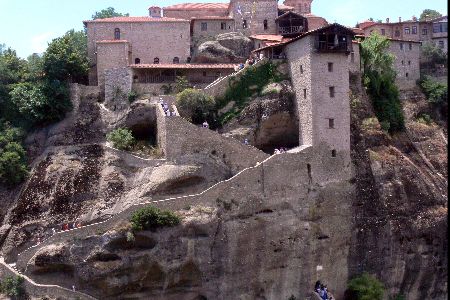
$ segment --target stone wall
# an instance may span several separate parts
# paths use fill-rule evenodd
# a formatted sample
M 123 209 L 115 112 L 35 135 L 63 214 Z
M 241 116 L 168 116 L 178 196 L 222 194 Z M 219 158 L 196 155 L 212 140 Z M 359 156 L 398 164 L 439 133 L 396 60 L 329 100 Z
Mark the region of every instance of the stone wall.
M 105 70 L 105 106 L 114 111 L 117 110 L 123 110 L 129 106 L 128 94 L 132 88 L 132 74 L 130 68 L 119 68 L 115 69 L 111 69 Z
M 48 296 L 61 299 L 68 299 L 73 300 L 77 299 L 82 300 L 94 300 L 95 298 L 85 294 L 67 289 L 59 286 L 53 285 L 46 285 L 36 284 L 32 282 L 27 278 L 24 282 L 24 287 L 26 291 L 27 295 L 34 297 L 42 298 Z M 2 263 L 0 263 L 0 279 L 4 279 L 8 276 L 18 276 L 13 270 Z
M 91 62 L 90 85 L 98 85 L 93 74 L 97 73 L 96 66 L 98 67 L 97 58 L 101 59 L 106 62 L 117 63 L 115 59 L 106 53 L 102 54 L 98 53 L 97 41 L 108 40 L 114 40 L 114 34 L 115 28 L 120 29 L 120 39 L 129 42 L 131 54 L 129 62 L 134 63 L 136 58 L 139 58 L 141 64 L 153 64 L 155 56 L 159 58 L 160 63 L 172 63 L 175 56 L 179 58 L 181 63 L 186 62 L 190 54 L 190 22 L 187 20 L 169 21 L 162 19 L 151 19 L 151 21 L 145 22 L 125 22 L 121 23 L 117 22 L 91 22 L 87 23 L 88 45 L 88 56 Z M 105 69 L 113 67 L 109 66 Z
M 167 156 L 167 135 L 166 120 L 166 116 L 162 107 L 160 104 L 156 104 L 155 108 L 156 112 L 157 128 L 157 144 L 158 146 L 161 150 L 163 154 Z
M 389 50 L 396 58 L 394 62 L 394 68 L 397 73 L 396 83 L 400 90 L 409 89 L 415 87 L 418 79 L 420 79 L 420 43 L 416 43 L 412 42 L 391 40 Z
M 311 14 L 312 9 L 311 8 L 313 0 L 285 0 L 283 3 L 284 5 L 294 7 L 295 11 L 296 12 L 302 14 Z
M 97 65 L 96 65 L 98 85 L 103 88 L 105 84 L 105 71 L 109 69 L 118 68 L 124 68 L 128 66 L 130 62 L 129 59 L 129 44 L 125 42 L 112 42 L 110 43 L 98 43 L 97 48 Z
M 214 157 L 218 160 L 222 161 L 231 168 L 234 173 L 245 168 L 252 166 L 258 162 L 263 160 L 269 156 L 261 151 L 251 146 L 245 145 L 243 143 L 232 138 L 227 138 L 211 130 L 197 126 L 178 116 L 166 117 L 166 155 L 167 159 L 176 160 L 185 155 L 200 153 Z
M 203 19 L 200 17 L 192 20 L 192 27 L 193 33 L 192 38 L 194 41 L 201 40 L 214 40 L 217 35 L 221 34 L 235 31 L 235 26 L 234 21 L 226 18 L 218 19 L 207 18 Z M 207 23 L 207 30 L 202 30 L 202 23 Z M 225 23 L 225 27 L 226 28 L 222 29 L 222 23 Z
M 249 36 L 255 34 L 277 34 L 277 30 L 275 20 L 278 16 L 278 6 L 277 1 L 273 0 L 252 1 L 248 0 L 240 1 L 230 0 L 230 15 L 235 21 L 235 27 L 237 32 L 242 32 L 244 35 Z M 264 30 L 264 20 L 267 20 L 268 29 Z M 243 28 L 243 20 L 246 20 L 247 24 L 247 28 Z M 242 15 L 237 12 L 240 5 Z
M 196 9 L 170 9 L 164 8 L 163 11 L 164 17 L 176 18 L 189 20 L 192 18 L 199 18 L 209 16 L 226 16 L 227 14 L 227 9 L 225 8 L 209 8 L 207 9 L 203 8 L 195 10 Z

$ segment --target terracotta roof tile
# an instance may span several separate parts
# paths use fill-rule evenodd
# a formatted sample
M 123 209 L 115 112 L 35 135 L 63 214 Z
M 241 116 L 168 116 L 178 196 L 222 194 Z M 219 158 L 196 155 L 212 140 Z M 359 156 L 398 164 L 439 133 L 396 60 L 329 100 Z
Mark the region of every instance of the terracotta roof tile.
M 283 10 L 294 10 L 294 7 L 285 5 L 283 4 L 279 4 L 278 7 L 278 9 Z
M 133 23 L 152 22 L 189 22 L 189 20 L 162 17 L 160 18 L 154 18 L 147 16 L 143 16 L 145 17 L 118 17 L 90 20 L 85 21 L 82 23 Z
M 136 64 L 130 65 L 131 68 L 140 69 L 234 69 L 237 64 L 197 64 L 191 63 L 193 64 Z
M 228 9 L 229 5 L 229 3 L 180 3 L 182 4 L 177 4 L 169 6 L 162 8 L 165 10 L 224 10 L 224 11 Z
M 259 40 L 272 41 L 281 42 L 283 40 L 283 36 L 281 35 L 257 35 L 259 34 L 250 36 L 250 38 L 258 39 Z

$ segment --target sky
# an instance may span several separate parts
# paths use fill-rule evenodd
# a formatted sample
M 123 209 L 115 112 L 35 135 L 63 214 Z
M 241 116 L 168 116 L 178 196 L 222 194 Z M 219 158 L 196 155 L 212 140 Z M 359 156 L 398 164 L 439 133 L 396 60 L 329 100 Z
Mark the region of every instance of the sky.
M 119 12 L 128 13 L 132 16 L 144 16 L 148 14 L 147 8 L 152 5 L 163 6 L 186 2 L 227 2 L 218 0 L 132 0 L 0 0 L 0 43 L 16 50 L 19 56 L 24 58 L 33 53 L 43 53 L 51 40 L 60 36 L 71 29 L 79 30 L 83 29 L 82 21 L 90 19 L 94 13 L 108 7 L 113 7 Z M 404 20 L 410 19 L 414 15 L 419 17 L 424 8 L 433 9 L 447 16 L 447 0 L 431 0 L 427 1 L 417 0 L 314 0 L 312 6 L 312 13 L 324 17 L 331 23 L 335 22 L 352 27 L 359 21 L 365 20 L 371 17 L 375 20 L 384 20 L 389 17 L 392 22 L 400 17 Z M 284 1 L 280 0 L 280 4 Z

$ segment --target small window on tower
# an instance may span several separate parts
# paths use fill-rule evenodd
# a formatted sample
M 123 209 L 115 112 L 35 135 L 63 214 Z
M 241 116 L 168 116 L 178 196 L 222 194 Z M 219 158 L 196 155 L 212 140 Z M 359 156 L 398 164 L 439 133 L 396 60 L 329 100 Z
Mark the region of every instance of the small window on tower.
M 335 128 L 334 119 L 328 119 L 328 125 L 329 129 L 334 129 Z
M 244 30 L 245 29 L 247 28 L 247 20 L 244 19 L 242 25 Z
M 303 74 L 304 70 L 303 71 L 303 67 L 304 66 L 300 65 L 300 73 Z
M 332 150 L 332 154 L 331 152 L 333 158 L 335 158 L 337 155 L 337 151 L 336 150 Z
M 174 57 L 173 62 L 173 64 L 179 64 L 180 60 L 179 61 L 179 57 Z
M 355 55 L 353 51 L 351 54 L 351 62 L 353 63 L 355 60 Z
M 264 30 L 267 30 L 268 28 L 268 21 L 266 20 L 263 21 Z
M 304 97 L 306 100 L 307 96 L 307 89 L 303 89 Z
M 140 64 L 140 58 L 135 58 L 135 64 Z
M 334 98 L 335 96 L 335 88 L 336 87 L 333 86 L 329 87 L 329 93 L 331 98 Z
M 333 72 L 333 63 L 330 63 L 329 61 L 328 66 L 328 70 L 329 72 Z
M 221 30 L 226 30 L 226 26 L 227 28 L 226 23 L 226 22 L 221 22 Z
M 159 64 L 159 59 L 160 58 L 156 57 L 154 59 L 154 64 Z
M 120 40 L 120 30 L 119 28 L 115 28 L 114 35 L 114 39 L 116 40 Z

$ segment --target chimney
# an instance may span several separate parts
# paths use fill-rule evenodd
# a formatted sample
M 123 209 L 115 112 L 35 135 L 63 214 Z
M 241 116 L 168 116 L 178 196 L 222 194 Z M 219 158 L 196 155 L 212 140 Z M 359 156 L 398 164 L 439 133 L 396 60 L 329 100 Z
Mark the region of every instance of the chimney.
M 412 20 L 415 22 L 417 22 L 417 17 L 416 16 L 412 16 Z
M 153 18 L 160 18 L 161 16 L 161 8 L 157 6 L 153 6 L 149 8 L 149 16 Z
M 399 18 L 399 23 L 403 22 L 402 21 L 402 18 L 400 16 Z
M 388 18 L 386 18 L 386 23 L 390 23 L 390 19 Z

